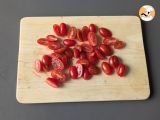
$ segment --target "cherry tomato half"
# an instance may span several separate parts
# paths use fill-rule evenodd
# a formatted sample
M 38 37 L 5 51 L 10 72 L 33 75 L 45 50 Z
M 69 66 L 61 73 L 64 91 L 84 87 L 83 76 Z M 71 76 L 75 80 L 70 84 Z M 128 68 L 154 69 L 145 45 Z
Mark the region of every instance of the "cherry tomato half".
M 87 38 L 88 36 L 88 40 L 91 46 L 96 46 L 98 42 L 98 38 L 94 32 L 89 32 Z
M 69 58 L 73 58 L 74 54 L 72 48 L 67 48 L 64 52 L 65 55 Z
M 58 70 L 54 70 L 51 72 L 51 76 L 56 79 L 60 81 L 59 82 L 63 83 L 64 82 L 66 81 L 66 74 L 63 72 Z
M 87 26 L 83 26 L 82 31 L 83 42 L 84 41 L 88 40 L 87 39 L 88 34 L 89 32 L 89 28 Z
M 113 73 L 113 69 L 110 65 L 110 64 L 106 62 L 102 62 L 101 67 L 104 73 L 108 75 L 114 74 Z
M 123 41 L 117 40 L 115 44 L 114 43 L 114 48 L 117 49 L 121 49 L 125 47 L 125 43 Z
M 92 75 L 89 73 L 88 68 L 85 68 L 83 75 L 83 79 L 85 80 L 89 80 L 90 79 Z
M 96 33 L 97 30 L 95 25 L 94 24 L 90 24 L 89 27 L 90 32 L 92 32 Z
M 59 81 L 57 79 L 48 77 L 45 82 L 49 85 L 55 88 L 58 88 L 60 85 Z
M 105 28 L 101 27 L 103 28 L 99 28 L 99 33 L 102 37 L 107 38 L 107 37 L 111 37 L 112 35 L 111 31 L 109 29 Z
M 92 46 L 88 44 L 85 44 L 85 43 L 81 45 L 84 52 L 92 52 L 94 50 Z
M 70 66 L 69 71 L 70 77 L 73 79 L 77 79 L 78 77 L 78 72 L 76 67 L 74 66 Z
M 61 32 L 60 27 L 58 24 L 54 24 L 53 27 L 53 29 L 55 33 L 57 36 L 61 36 Z
M 46 38 L 46 40 L 50 42 L 54 42 L 58 40 L 58 38 L 56 36 L 52 35 L 47 35 Z
M 81 64 L 85 66 L 89 66 L 90 63 L 89 62 L 87 59 L 78 59 L 76 63 Z
M 118 76 L 120 76 L 121 77 L 126 75 L 126 66 L 123 64 L 119 64 L 117 68 L 117 72 Z
M 60 30 L 61 36 L 63 36 L 67 35 L 67 25 L 65 23 L 61 23 L 60 26 Z
M 77 29 L 74 27 L 70 27 L 70 28 L 68 32 L 68 37 L 69 39 L 73 39 L 76 38 L 77 33 Z
M 63 44 L 69 47 L 74 46 L 76 44 L 75 40 L 71 39 L 64 39 L 63 42 Z
M 113 54 L 113 52 L 109 46 L 102 44 L 100 44 L 99 47 L 99 49 L 103 54 L 108 55 L 108 56 Z
M 113 37 L 108 37 L 104 39 L 103 42 L 104 44 L 110 46 L 114 45 L 117 41 L 117 39 Z
M 36 60 L 34 66 L 36 71 L 38 72 L 42 72 L 43 70 L 44 65 L 42 61 L 40 60 Z
M 120 62 L 119 63 L 119 58 L 117 56 L 113 55 L 114 56 L 110 56 L 109 59 L 109 63 L 113 68 L 117 68 Z
M 101 51 L 97 48 L 96 47 L 95 51 L 97 58 L 101 60 L 105 59 L 105 57 Z
M 79 58 L 80 54 L 80 53 L 78 49 L 74 48 L 73 50 L 74 56 L 75 58 Z
M 77 40 L 80 42 L 84 41 L 83 40 L 82 31 L 79 29 L 77 29 Z
M 100 74 L 100 69 L 96 66 L 92 65 L 88 67 L 88 70 L 91 75 L 96 75 Z
M 61 60 L 57 58 L 52 58 L 52 65 L 53 69 L 59 70 L 63 70 L 65 67 L 65 66 Z
M 60 49 L 61 47 L 61 45 L 59 41 L 54 41 L 56 42 L 49 42 L 48 44 L 48 48 L 52 50 Z
M 75 66 L 77 69 L 78 74 L 78 78 L 79 78 L 83 75 L 84 69 L 83 65 L 81 64 L 76 64 Z
M 48 45 L 48 41 L 44 38 L 39 38 L 37 41 L 38 44 L 47 46 Z
M 59 54 L 64 53 L 67 48 L 65 45 L 64 47 L 58 48 L 60 49 L 55 49 L 54 52 Z

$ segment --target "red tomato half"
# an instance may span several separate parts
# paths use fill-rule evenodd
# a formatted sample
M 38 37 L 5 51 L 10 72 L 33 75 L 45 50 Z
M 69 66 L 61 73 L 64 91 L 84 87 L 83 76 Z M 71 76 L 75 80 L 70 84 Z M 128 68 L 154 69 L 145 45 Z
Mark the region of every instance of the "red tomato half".
M 80 42 L 84 41 L 83 40 L 82 31 L 79 29 L 77 29 L 77 40 Z
M 65 23 L 61 23 L 60 26 L 60 30 L 61 36 L 63 36 L 67 35 L 67 25 Z
M 107 37 L 111 37 L 112 35 L 111 31 L 109 29 L 105 28 L 101 27 L 103 28 L 99 28 L 99 33 L 102 37 L 107 38 Z
M 95 50 L 95 51 L 97 58 L 101 60 L 105 59 L 105 57 L 102 53 L 97 47 Z
M 53 78 L 58 80 L 62 83 L 66 81 L 66 74 L 64 72 L 57 70 L 53 70 L 51 73 L 51 75 Z
M 38 44 L 47 46 L 48 45 L 48 41 L 44 38 L 39 38 L 37 41 Z
M 92 65 L 88 67 L 88 70 L 91 75 L 96 75 L 100 74 L 100 69 L 97 67 L 93 65 Z
M 85 44 L 85 43 L 81 45 L 84 52 L 92 52 L 94 50 L 92 46 L 88 44 Z
M 54 24 L 53 27 L 53 29 L 55 33 L 57 36 L 61 36 L 61 32 L 60 27 L 58 24 Z
M 60 49 L 55 49 L 54 52 L 56 53 L 60 53 L 58 54 L 64 53 L 67 48 L 65 45 L 64 47 L 58 48 Z
M 95 25 L 94 24 L 90 24 L 89 27 L 90 32 L 92 32 L 96 33 L 97 30 Z
M 115 44 L 114 43 L 114 48 L 117 49 L 121 49 L 125 47 L 125 43 L 123 41 L 117 40 Z
M 89 28 L 87 26 L 83 26 L 82 31 L 83 42 L 84 41 L 88 40 L 87 39 L 88 34 L 89 32 Z
M 52 35 L 47 35 L 46 37 L 47 41 L 52 42 L 54 42 L 58 40 L 58 38 L 56 36 Z
M 60 84 L 58 80 L 54 78 L 50 78 L 48 77 L 45 82 L 49 85 L 55 88 L 57 88 L 61 85 Z
M 57 58 L 52 58 L 52 65 L 53 69 L 62 70 L 66 67 L 65 66 L 61 60 Z
M 69 39 L 73 39 L 76 38 L 77 33 L 77 29 L 74 27 L 70 27 L 70 28 L 68 32 L 68 37 Z
M 74 65 L 76 66 L 78 74 L 78 78 L 79 78 L 83 75 L 84 69 L 82 64 L 78 64 Z
M 52 50 L 60 49 L 61 47 L 61 45 L 59 41 L 54 41 L 56 42 L 49 42 L 48 44 L 48 48 Z
M 102 62 L 101 67 L 104 73 L 108 75 L 114 74 L 113 73 L 113 69 L 110 65 L 110 64 L 106 62 Z
M 36 71 L 38 72 L 42 72 L 43 70 L 44 65 L 42 61 L 38 60 L 36 60 L 34 66 Z
M 74 66 L 70 66 L 69 71 L 70 77 L 73 79 L 77 79 L 78 77 L 78 72 L 76 67 Z
M 117 74 L 121 77 L 126 75 L 126 66 L 123 64 L 119 64 L 117 68 Z
M 94 32 L 89 32 L 88 35 L 88 40 L 91 46 L 96 46 L 98 42 L 98 38 Z
M 85 66 L 89 66 L 89 61 L 86 59 L 79 59 L 79 61 L 78 59 L 76 63 L 81 64 Z
M 113 51 L 112 50 L 109 46 L 102 44 L 99 45 L 99 49 L 104 55 L 108 55 L 108 56 L 113 54 Z

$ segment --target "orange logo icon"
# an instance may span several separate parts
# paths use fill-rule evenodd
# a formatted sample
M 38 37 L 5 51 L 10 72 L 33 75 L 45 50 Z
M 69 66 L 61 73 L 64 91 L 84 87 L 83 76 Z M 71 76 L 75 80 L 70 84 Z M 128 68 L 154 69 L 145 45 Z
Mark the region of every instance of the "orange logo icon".
M 139 11 L 139 15 L 142 20 L 147 21 L 151 21 L 155 16 L 155 10 L 152 6 L 148 5 L 145 5 L 141 7 Z

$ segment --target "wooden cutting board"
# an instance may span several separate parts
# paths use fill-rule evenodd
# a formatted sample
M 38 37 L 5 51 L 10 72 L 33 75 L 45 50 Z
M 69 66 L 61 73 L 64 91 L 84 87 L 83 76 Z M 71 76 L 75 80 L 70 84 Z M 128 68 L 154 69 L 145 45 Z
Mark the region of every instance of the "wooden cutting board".
M 135 16 L 80 16 L 76 17 L 27 17 L 23 18 L 20 22 L 20 35 L 19 54 L 18 63 L 17 86 L 17 90 L 16 94 L 17 100 L 21 103 L 40 103 L 69 102 L 92 101 L 101 101 L 124 100 L 144 100 L 148 98 L 150 94 L 149 83 L 145 56 L 142 35 L 141 24 L 139 18 Z M 42 55 L 47 53 L 51 53 L 51 51 L 45 47 L 37 44 L 36 40 L 41 37 L 44 37 L 49 34 L 54 34 L 52 29 L 52 25 L 56 23 L 60 23 L 64 22 L 72 26 L 80 28 L 85 25 L 92 23 L 96 24 L 97 26 L 101 26 L 109 28 L 114 34 L 112 35 L 125 41 L 127 45 L 124 49 L 115 51 L 115 55 L 120 56 L 125 64 L 128 66 L 128 73 L 126 77 L 119 77 L 115 74 L 108 76 L 102 73 L 102 74 L 95 76 L 90 80 L 86 81 L 82 79 L 74 80 L 70 80 L 64 84 L 63 88 L 53 88 L 48 85 L 44 82 L 46 77 L 51 75 L 48 73 L 36 73 L 34 69 L 34 61 L 37 59 L 41 59 Z

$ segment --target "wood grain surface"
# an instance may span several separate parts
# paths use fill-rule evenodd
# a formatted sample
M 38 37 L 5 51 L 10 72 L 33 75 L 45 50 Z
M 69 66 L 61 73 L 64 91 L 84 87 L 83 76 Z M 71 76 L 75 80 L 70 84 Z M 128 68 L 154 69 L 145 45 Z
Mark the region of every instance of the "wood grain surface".
M 66 102 L 94 101 L 101 101 L 124 100 L 144 100 L 148 98 L 150 94 L 149 83 L 145 56 L 143 42 L 142 34 L 141 25 L 139 18 L 135 16 L 81 16 L 75 17 L 69 16 L 71 17 L 26 17 L 20 20 L 20 31 L 19 52 L 18 65 L 17 82 L 17 86 L 16 97 L 19 103 L 43 103 Z M 99 75 L 95 76 L 90 80 L 86 81 L 82 79 L 74 80 L 70 80 L 64 84 L 63 88 L 53 88 L 48 85 L 44 82 L 46 77 L 51 75 L 48 73 L 36 73 L 34 69 L 34 61 L 37 59 L 41 59 L 42 55 L 47 53 L 51 53 L 51 51 L 45 47 L 37 44 L 36 40 L 41 37 L 44 37 L 49 34 L 54 34 L 52 27 L 52 24 L 64 22 L 72 26 L 80 28 L 85 25 L 92 23 L 96 24 L 97 26 L 101 26 L 109 28 L 113 32 L 113 36 L 117 37 L 125 41 L 127 45 L 124 49 L 120 50 L 115 50 L 115 55 L 120 56 L 125 64 L 128 66 L 128 72 L 126 77 L 119 77 L 115 74 L 108 76 L 103 73 Z

